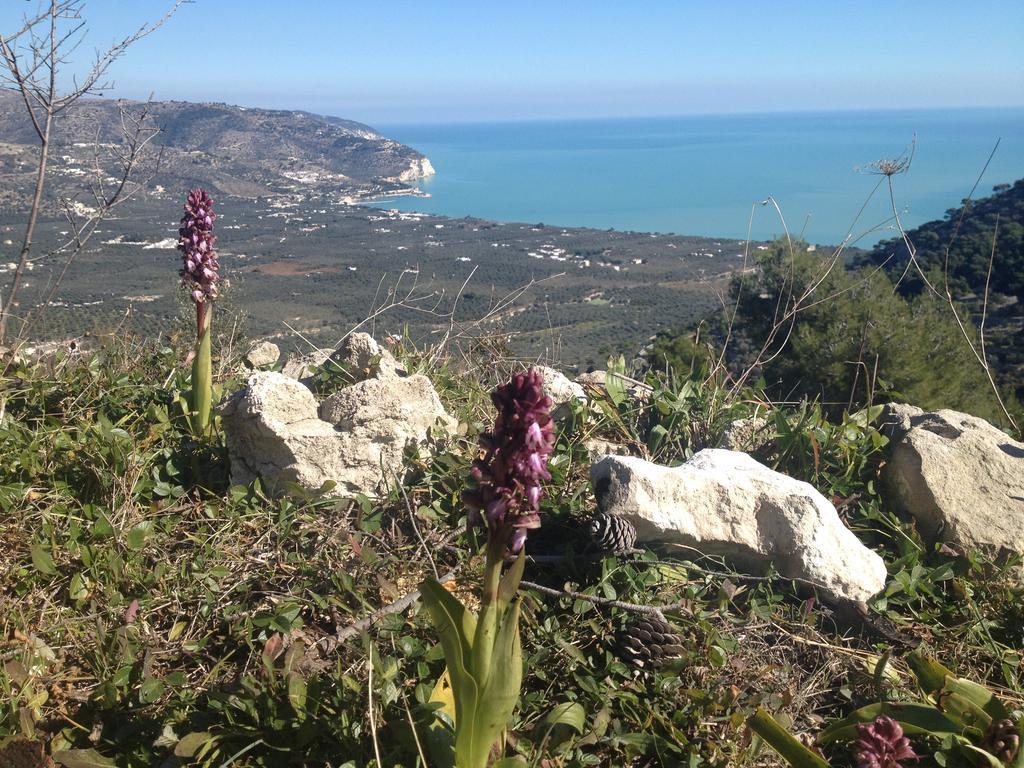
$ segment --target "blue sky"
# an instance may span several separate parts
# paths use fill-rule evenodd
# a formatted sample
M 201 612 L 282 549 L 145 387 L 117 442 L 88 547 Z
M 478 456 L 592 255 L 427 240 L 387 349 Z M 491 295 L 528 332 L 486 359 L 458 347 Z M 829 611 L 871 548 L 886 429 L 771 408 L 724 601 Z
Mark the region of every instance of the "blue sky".
M 252 106 L 306 109 L 361 120 L 372 124 L 771 111 L 1024 105 L 1024 2 L 985 0 L 958 2 L 820 0 L 813 2 L 714 0 L 569 0 L 381 1 L 318 0 L 199 0 L 183 7 L 165 27 L 133 48 L 112 72 L 117 85 L 111 95 L 221 101 Z M 84 12 L 90 26 L 84 54 L 162 13 L 171 0 L 88 0 Z M 0 4 L 0 32 L 10 31 L 21 13 L 36 6 L 35 0 L 3 0 Z

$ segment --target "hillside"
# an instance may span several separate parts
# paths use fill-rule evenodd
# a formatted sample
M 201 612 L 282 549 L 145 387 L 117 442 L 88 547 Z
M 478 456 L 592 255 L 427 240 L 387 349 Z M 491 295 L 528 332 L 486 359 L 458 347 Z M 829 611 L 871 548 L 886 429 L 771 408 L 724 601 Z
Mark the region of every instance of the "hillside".
M 191 435 L 177 401 L 187 383 L 187 340 L 108 338 L 94 353 L 47 359 L 37 365 L 9 360 L 0 382 L 0 765 L 45 765 L 43 751 L 66 766 L 405 766 L 442 766 L 447 726 L 437 711 L 445 670 L 442 647 L 414 588 L 436 572 L 461 601 L 479 594 L 480 540 L 467 531 L 463 496 L 480 435 L 496 418 L 489 393 L 519 366 L 484 349 L 390 347 L 404 371 L 419 373 L 460 427 L 404 454 L 402 476 L 378 496 L 346 500 L 294 486 L 288 496 L 272 497 L 266 484 L 229 477 L 228 413 L 203 437 Z M 922 524 L 897 512 L 882 479 L 892 454 L 876 408 L 829 422 L 818 408 L 770 405 L 756 390 L 730 392 L 711 379 L 647 376 L 635 392 L 588 383 L 590 398 L 565 404 L 542 503 L 542 527 L 529 535 L 520 626 L 526 681 L 509 729 L 508 750 L 537 766 L 778 768 L 783 764 L 744 727 L 747 716 L 764 707 L 810 742 L 830 723 L 876 701 L 920 701 L 909 648 L 919 645 L 965 678 L 987 685 L 1014 711 L 1024 706 L 1020 668 L 1024 634 L 1024 589 L 1013 563 L 930 541 Z M 695 453 L 737 438 L 736 420 L 753 416 L 769 426 L 764 446 L 748 446 L 753 458 L 801 482 L 798 494 L 781 475 L 789 500 L 805 493 L 835 508 L 829 518 L 852 546 L 874 552 L 886 586 L 862 614 L 826 601 L 818 588 L 781 570 L 752 571 L 718 555 L 667 541 L 643 541 L 626 553 L 598 549 L 589 524 L 602 508 L 591 465 L 601 442 L 639 462 L 676 466 Z M 231 354 L 225 326 L 215 345 L 225 398 L 245 387 L 249 374 Z M 730 526 L 740 492 L 703 495 L 697 491 Z M 670 639 L 652 636 L 640 622 L 658 605 Z M 825 747 L 836 768 L 850 764 L 847 738 Z M 938 752 L 943 735 L 912 734 L 920 753 Z M 15 748 L 36 750 L 36 762 L 7 763 Z M 776 505 L 751 505 L 750 516 L 774 520 Z M 376 377 L 346 389 L 392 392 Z M 1004 465 L 1020 445 L 1000 437 Z M 277 371 L 262 371 L 262 381 L 291 381 Z M 780 525 L 774 537 L 784 543 L 792 534 Z M 644 508 L 665 503 L 653 494 Z
M 384 136 L 362 123 L 298 111 L 255 109 L 222 104 L 169 101 L 150 104 L 151 122 L 162 130 L 154 141 L 165 152 L 161 171 L 154 183 L 173 189 L 201 182 L 217 191 L 250 198 L 303 188 L 342 195 L 362 197 L 410 190 L 416 179 L 433 172 L 428 159 L 418 152 Z M 90 167 L 95 143 L 110 145 L 121 141 L 121 121 L 117 101 L 98 99 L 81 100 L 61 116 L 57 124 L 55 163 L 57 172 Z M 35 144 L 35 133 L 16 94 L 0 90 L 0 188 L 30 183 L 32 167 L 27 151 Z M 129 110 L 138 111 L 142 103 L 125 102 Z

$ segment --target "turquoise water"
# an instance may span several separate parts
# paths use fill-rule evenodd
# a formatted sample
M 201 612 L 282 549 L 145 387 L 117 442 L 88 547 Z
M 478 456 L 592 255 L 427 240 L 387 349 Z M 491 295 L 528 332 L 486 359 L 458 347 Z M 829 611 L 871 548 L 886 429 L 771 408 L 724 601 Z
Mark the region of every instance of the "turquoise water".
M 544 122 L 379 126 L 384 133 L 427 154 L 438 174 L 420 185 L 431 198 L 391 198 L 380 205 L 459 217 L 469 215 L 496 220 L 744 238 L 753 209 L 753 238 L 768 238 L 784 230 L 775 208 L 755 204 L 772 196 L 778 203 L 790 231 L 821 243 L 839 243 L 851 229 L 861 246 L 893 235 L 887 188 L 877 191 L 855 226 L 854 220 L 880 178 L 866 167 L 874 161 L 901 156 L 917 137 L 910 171 L 894 177 L 897 207 L 907 228 L 941 216 L 969 193 L 998 139 L 1002 141 L 978 188 L 978 195 L 989 194 L 993 185 L 1024 177 L 1024 108 L 1009 109 L 770 114 Z

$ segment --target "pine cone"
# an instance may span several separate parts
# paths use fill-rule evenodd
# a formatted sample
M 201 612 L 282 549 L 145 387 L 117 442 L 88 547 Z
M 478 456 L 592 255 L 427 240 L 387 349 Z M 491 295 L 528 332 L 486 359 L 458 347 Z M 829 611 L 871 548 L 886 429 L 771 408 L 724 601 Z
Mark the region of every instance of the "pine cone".
M 635 546 L 637 534 L 635 528 L 628 520 L 618 516 L 600 513 L 589 521 L 586 528 L 590 541 L 590 545 L 599 552 L 614 555 L 621 555 L 630 552 Z
M 51 758 L 45 754 L 45 747 L 41 742 L 20 737 L 13 737 L 0 750 L 0 767 L 5 768 L 54 768 L 55 764 Z
M 987 730 L 983 742 L 983 748 L 995 756 L 1007 766 L 1014 761 L 1019 752 L 1021 740 L 1017 727 L 1013 721 L 1008 719 L 993 721 Z
M 683 638 L 672 626 L 659 616 L 652 614 L 646 614 L 637 617 L 631 621 L 616 635 L 616 653 L 621 660 L 644 668 L 657 668 L 684 654 Z

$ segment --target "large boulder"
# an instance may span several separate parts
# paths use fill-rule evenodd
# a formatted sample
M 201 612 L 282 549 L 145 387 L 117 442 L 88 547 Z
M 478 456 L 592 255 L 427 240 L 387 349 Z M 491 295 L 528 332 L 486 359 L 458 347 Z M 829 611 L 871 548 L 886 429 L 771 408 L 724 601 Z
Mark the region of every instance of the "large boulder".
M 421 375 L 367 379 L 342 390 L 318 404 L 312 392 L 300 382 L 276 372 L 258 372 L 250 375 L 247 385 L 219 408 L 231 463 L 232 482 L 244 485 L 259 476 L 270 488 L 279 488 L 286 483 L 294 483 L 313 491 L 329 481 L 336 483 L 333 494 L 347 497 L 358 493 L 375 496 L 385 482 L 405 477 L 405 451 L 426 444 L 435 430 L 451 431 L 457 424 L 445 411 L 430 381 Z
M 833 505 L 810 485 L 771 470 L 744 453 L 718 449 L 705 449 L 681 466 L 670 468 L 633 457 L 609 456 L 592 465 L 591 475 L 600 511 L 625 517 L 637 528 L 638 541 L 675 542 L 705 554 L 723 556 L 739 568 L 763 571 L 771 564 L 783 575 L 815 584 L 831 601 L 864 601 L 884 589 L 887 573 L 883 560 L 844 526 Z
M 909 412 L 901 415 L 906 421 L 897 429 L 882 476 L 886 498 L 898 510 L 914 518 L 925 538 L 957 545 L 965 549 L 977 549 L 996 557 L 1024 553 L 1024 443 L 1014 440 L 984 420 L 951 410 L 941 410 L 933 413 Z

